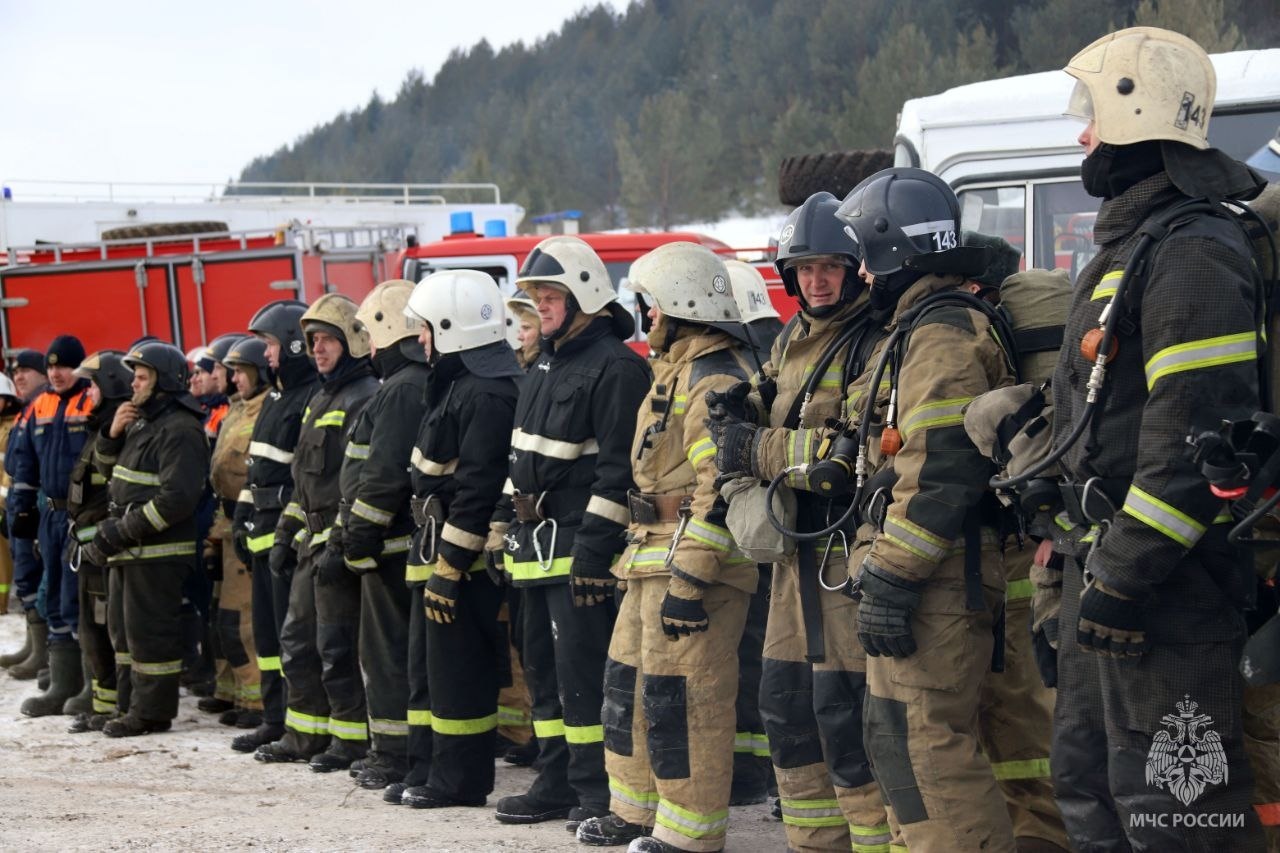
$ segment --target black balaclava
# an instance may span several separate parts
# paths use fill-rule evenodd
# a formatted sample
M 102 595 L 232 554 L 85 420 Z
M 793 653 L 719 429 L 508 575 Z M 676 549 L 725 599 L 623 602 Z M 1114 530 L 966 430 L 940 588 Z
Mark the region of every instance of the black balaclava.
M 1154 140 L 1118 146 L 1103 142 L 1081 163 L 1081 179 L 1087 194 L 1105 200 L 1116 198 L 1132 186 L 1164 169 L 1164 161 L 1160 141 Z

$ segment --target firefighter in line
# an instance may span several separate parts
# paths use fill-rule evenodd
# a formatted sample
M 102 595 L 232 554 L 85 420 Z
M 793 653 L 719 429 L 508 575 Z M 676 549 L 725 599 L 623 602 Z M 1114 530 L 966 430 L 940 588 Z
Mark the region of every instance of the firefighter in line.
M 730 806 L 747 805 L 764 802 L 776 789 L 764 725 L 759 706 L 763 653 L 773 569 L 773 563 L 761 563 L 757 565 L 760 574 L 759 588 L 751 595 L 744 632 L 738 650 L 738 698 L 734 708 L 737 724 L 734 745 L 733 783 L 730 796 Z M 738 307 L 743 334 L 747 342 L 752 374 L 760 370 L 768 360 L 773 343 L 783 326 L 768 294 L 767 286 L 760 272 L 751 264 L 736 260 L 726 260 L 733 296 Z
M 12 512 L 11 496 L 14 473 L 23 454 L 30 451 L 30 444 L 22 439 L 21 433 L 29 428 L 33 402 L 48 387 L 43 354 L 31 349 L 20 349 L 14 354 L 13 381 L 23 407 L 11 428 L 7 443 L 4 465 L 5 479 L 3 490 L 5 526 L 13 561 L 13 591 L 22 607 L 26 623 L 24 645 L 14 652 L 0 656 L 0 667 L 6 668 L 12 678 L 19 680 L 36 679 L 39 672 L 47 668 L 47 623 L 43 609 L 38 606 L 39 590 L 43 567 L 35 552 L 34 541 L 38 528 L 38 516 L 31 511 L 20 521 Z
M 231 396 L 229 412 L 221 424 L 211 458 L 210 481 L 219 502 L 219 512 L 211 531 L 205 554 L 210 576 L 217 579 L 217 612 L 214 622 L 217 633 L 217 646 L 223 658 L 218 682 L 221 695 L 202 699 L 198 706 L 205 710 L 208 698 L 220 698 L 224 701 L 218 722 L 244 729 L 255 729 L 263 723 L 261 675 L 258 667 L 252 617 L 252 581 L 249 568 L 236 553 L 231 525 L 238 499 L 246 487 L 251 437 L 272 383 L 265 342 L 251 335 L 227 341 L 225 354 L 217 341 L 210 349 L 215 356 L 223 355 L 215 370 L 230 371 L 235 393 Z
M 106 722 L 102 733 L 109 737 L 129 737 L 167 731 L 177 714 L 182 647 L 180 616 L 183 583 L 197 568 L 195 512 L 207 481 L 209 453 L 201 423 L 204 412 L 189 392 L 185 354 L 167 343 L 147 342 L 127 353 L 122 362 L 134 371 L 131 400 L 118 406 L 112 422 L 96 435 L 94 459 L 99 471 L 109 478 L 110 515 L 98 522 L 96 534 L 81 552 L 89 562 L 119 567 L 121 607 L 130 658 L 131 695 L 127 714 Z
M 11 480 L 3 469 L 3 460 L 12 432 L 25 405 L 20 396 L 12 380 L 5 374 L 0 374 L 0 507 L 7 495 Z M 0 616 L 9 613 L 9 602 L 14 576 L 14 560 L 6 527 L 2 519 L 3 513 L 0 509 Z M 6 664 L 0 659 L 0 668 Z
M 774 566 L 764 649 L 759 706 L 774 767 L 789 848 L 797 851 L 878 850 L 889 841 L 890 832 L 880 791 L 872 776 L 860 725 L 866 684 L 866 659 L 856 636 L 857 603 L 841 593 L 849 557 L 844 537 L 836 535 L 820 541 L 799 541 L 795 554 Z M 713 405 L 718 466 L 723 474 L 743 472 L 766 481 L 816 454 L 818 433 L 828 419 L 847 416 L 843 390 L 865 367 L 874 345 L 883 338 L 888 305 L 874 305 L 857 275 L 857 247 L 833 216 L 840 203 L 828 193 L 817 193 L 792 213 L 780 233 L 777 267 L 789 295 L 798 299 L 800 310 L 774 341 L 771 357 L 749 386 L 734 388 Z M 786 483 L 796 490 L 798 530 L 821 531 L 844 513 L 848 502 L 828 502 L 809 490 L 805 477 L 787 476 Z
M 307 762 L 314 772 L 330 772 L 347 768 L 369 750 L 365 700 L 357 647 L 360 607 L 359 582 L 326 547 L 339 511 L 339 478 L 349 430 L 379 386 L 369 361 L 369 334 L 356 319 L 357 305 L 346 296 L 334 293 L 321 296 L 300 318 L 308 352 L 320 376 L 320 388 L 311 396 L 304 411 L 292 466 L 294 493 L 278 520 L 269 560 L 273 574 L 282 573 L 284 565 L 296 556 L 297 566 L 292 575 L 287 614 L 281 632 L 281 657 L 288 690 L 284 737 L 258 748 L 254 758 L 267 762 Z
M 280 633 L 287 609 L 291 575 L 297 559 L 287 552 L 271 571 L 270 553 L 275 542 L 275 529 L 281 513 L 291 498 L 293 486 L 291 467 L 306 404 L 319 383 L 314 364 L 308 354 L 299 320 L 308 307 L 297 300 L 283 300 L 265 304 L 249 322 L 249 332 L 263 340 L 275 385 L 268 391 L 250 439 L 247 487 L 239 494 L 232 521 L 233 542 L 238 558 L 249 567 L 253 583 L 252 603 L 253 629 L 264 707 L 262 724 L 253 731 L 234 738 L 231 745 L 238 752 L 253 752 L 263 745 L 280 739 L 285 733 L 286 688 L 281 665 Z
M 201 697 L 196 708 L 207 713 L 225 715 L 232 726 L 238 717 L 236 679 L 221 647 L 217 622 L 222 588 L 222 555 L 216 542 L 221 539 L 221 529 L 229 529 L 229 517 L 224 514 L 222 502 L 215 487 L 208 493 L 213 507 L 209 529 L 204 538 L 197 543 L 202 555 L 202 569 L 199 573 L 210 585 L 211 594 L 205 639 L 205 653 L 212 661 L 214 677 L 212 694 Z M 189 364 L 193 364 L 192 388 L 198 385 L 194 377 L 196 366 L 206 373 L 205 386 L 212 393 L 220 396 L 227 404 L 210 410 L 193 390 L 193 394 L 206 410 L 204 428 L 211 450 L 211 487 L 213 482 L 213 466 L 212 457 L 221 428 L 233 402 L 227 392 L 235 397 L 236 391 L 222 362 L 232 346 L 246 335 L 242 333 L 221 335 L 205 347 L 194 352 L 196 363 L 192 362 L 192 353 L 188 353 Z
M 624 530 L 630 519 L 625 493 L 632 488 L 630 436 L 651 375 L 646 363 L 623 343 L 634 333 L 634 318 L 618 301 L 605 264 L 583 240 L 569 235 L 540 241 L 521 268 L 515 284 L 535 299 L 540 319 L 542 355 L 524 379 L 512 433 L 509 477 L 515 517 L 506 533 L 504 568 L 515 586 L 522 588 L 523 660 L 533 708 L 534 730 L 539 742 L 538 774 L 527 793 L 498 800 L 495 817 L 503 823 L 533 823 L 568 817 L 569 825 L 608 813 L 609 792 L 605 775 L 601 715 L 606 652 L 616 612 L 611 565 L 625 547 Z
M 428 404 L 411 455 L 415 531 L 407 571 L 415 580 L 423 579 L 421 608 L 412 610 L 410 648 L 423 650 L 422 658 L 410 660 L 411 711 L 430 713 L 425 766 L 417 750 L 410 750 L 411 768 L 401 803 L 418 808 L 484 805 L 495 781 L 493 760 L 499 714 L 495 712 L 503 674 L 510 670 L 508 626 L 498 621 L 504 591 L 486 572 L 484 549 L 495 507 L 502 497 L 509 440 L 522 372 L 506 339 L 506 317 L 501 293 L 491 276 L 475 270 L 438 271 L 415 287 L 402 314 L 423 327 L 421 342 L 431 344 Z
M 78 598 L 76 578 L 65 558 L 68 536 L 67 495 L 71 472 L 88 437 L 86 423 L 93 404 L 88 391 L 89 382 L 73 373 L 86 356 L 81 342 L 71 335 L 60 335 L 53 340 L 46 355 L 46 369 L 50 386 L 32 402 L 29 425 L 18 431 L 8 515 L 12 532 L 21 539 L 38 533 L 39 556 L 44 568 L 45 605 L 47 610 L 50 681 L 47 692 L 24 700 L 20 710 L 27 716 L 61 715 L 65 701 L 79 693 L 84 683 L 78 636 Z M 43 510 L 37 507 L 39 495 L 43 494 Z
M 329 546 L 338 549 L 348 570 L 358 576 L 360 591 L 359 661 L 367 679 L 366 687 L 371 747 L 366 758 L 352 765 L 351 772 L 360 787 L 382 791 L 385 802 L 399 805 L 404 788 L 426 782 L 426 778 L 406 775 L 430 756 L 430 710 L 413 707 L 412 687 L 415 640 L 410 635 L 411 613 L 422 605 L 416 590 L 425 579 L 406 575 L 413 523 L 409 463 L 416 434 L 427 408 L 428 356 L 417 340 L 419 326 L 403 314 L 413 283 L 398 279 L 380 283 L 362 302 L 356 317 L 369 333 L 374 368 L 383 383 L 354 424 L 341 471 L 342 508 L 340 541 Z
M 1065 553 L 1058 635 L 1058 686 L 1052 764 L 1059 805 L 1076 849 L 1262 850 L 1265 840 L 1251 802 L 1253 777 L 1245 753 L 1241 720 L 1242 680 L 1238 669 L 1255 582 L 1249 557 L 1225 540 L 1233 519 L 1221 524 L 1222 501 L 1211 493 L 1186 447 L 1186 438 L 1250 416 L 1259 409 L 1257 295 L 1248 240 L 1229 218 L 1204 212 L 1189 214 L 1146 254 L 1140 292 L 1123 272 L 1154 220 L 1190 199 L 1246 200 L 1258 194 L 1263 182 L 1246 167 L 1209 146 L 1208 133 L 1216 86 L 1213 64 L 1196 42 L 1168 30 L 1139 26 L 1109 34 L 1080 51 L 1065 68 L 1076 81 L 1067 112 L 1088 123 L 1078 139 L 1086 154 L 1080 172 L 1086 192 L 1103 200 L 1093 232 L 1100 249 L 1078 277 L 1053 386 L 1055 447 L 1090 413 L 1086 437 L 1070 446 L 1061 462 L 1067 513 L 1076 525 L 1100 524 L 1096 544 L 1085 554 Z M 1095 347 L 1111 354 L 1095 413 L 1086 403 Z M 1114 350 L 1093 331 L 1107 324 Z
M 77 697 L 67 700 L 63 713 L 75 712 L 75 718 L 68 729 L 69 733 L 101 731 L 107 720 L 116 715 L 118 700 L 117 658 L 109 627 L 109 569 L 106 563 L 95 562 L 85 554 L 84 545 L 94 540 L 99 522 L 107 517 L 109 508 L 108 481 L 92 462 L 96 443 L 87 440 L 72 471 L 68 491 L 68 512 L 73 526 L 68 543 L 69 563 L 78 576 L 79 609 L 81 614 L 80 637 L 86 669 L 86 685 L 90 690 L 88 707 L 76 709 Z M 89 391 L 94 405 L 86 425 L 90 435 L 95 436 L 112 423 L 117 409 L 132 397 L 133 371 L 123 363 L 123 353 L 115 350 L 103 350 L 88 357 L 76 370 L 76 375 L 90 380 Z M 129 688 L 125 688 L 124 706 L 127 711 Z
M 751 357 L 726 329 L 742 333 L 727 268 L 709 249 L 677 241 L 646 254 L 632 264 L 627 281 L 648 310 L 653 385 L 637 420 L 631 458 L 636 489 L 628 494 L 631 520 L 626 549 L 613 570 L 626 587 L 606 662 L 603 720 L 611 815 L 582 821 L 576 838 L 587 845 L 627 845 L 630 851 L 720 851 L 724 846 L 733 773 L 739 648 L 752 595 L 758 591 L 760 576 L 755 562 L 738 551 L 724 521 L 725 505 L 716 488 L 715 446 L 708 433 L 706 396 L 746 381 L 752 373 Z
M 518 342 L 516 353 L 519 364 L 526 372 L 536 362 L 541 352 L 541 344 L 540 323 L 536 307 L 527 296 L 515 296 L 506 299 L 505 304 L 507 311 L 508 320 L 516 325 L 516 338 Z

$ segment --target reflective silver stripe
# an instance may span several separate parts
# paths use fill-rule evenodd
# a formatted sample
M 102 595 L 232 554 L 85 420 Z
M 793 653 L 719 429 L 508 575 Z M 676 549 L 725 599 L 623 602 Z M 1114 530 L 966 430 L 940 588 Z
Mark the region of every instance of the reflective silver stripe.
M 179 675 L 182 670 L 182 663 L 181 659 L 169 661 L 153 662 L 145 662 L 139 661 L 135 658 L 131 663 L 134 673 L 153 676 Z
M 281 514 L 302 522 L 305 524 L 306 520 L 306 516 L 299 504 L 295 501 L 291 501 L 285 508 Z
M 914 224 L 902 225 L 901 229 L 904 235 L 908 237 L 914 237 L 944 231 L 954 231 L 956 226 L 954 220 L 934 220 Z
M 518 428 L 513 430 L 511 446 L 515 449 L 533 452 L 549 457 L 572 461 L 586 455 L 598 454 L 599 446 L 595 438 L 580 442 L 568 442 L 528 433 Z
M 1185 547 L 1192 548 L 1205 532 L 1206 527 L 1175 507 L 1148 494 L 1133 484 L 1126 497 L 1122 510 L 1145 524 Z
M 939 562 L 947 556 L 952 543 L 939 537 L 905 519 L 887 517 L 884 524 L 884 535 L 887 540 L 915 555 L 933 562 Z
M 249 451 L 250 455 L 273 460 L 282 464 L 292 464 L 295 455 L 292 451 L 287 451 L 267 443 L 259 441 L 252 441 L 249 446 Z
M 647 811 L 655 811 L 659 800 L 658 792 L 638 792 L 628 787 L 610 775 L 608 781 L 609 792 L 612 798 L 637 808 L 643 809 Z
M 163 517 L 154 506 L 154 501 L 148 501 L 142 508 L 144 516 L 156 531 L 160 532 L 164 530 L 169 526 Z
M 412 543 L 412 538 L 408 536 L 403 536 L 384 540 L 382 554 L 391 554 L 407 552 L 410 548 Z
M 1174 373 L 1256 360 L 1257 354 L 1257 336 L 1253 331 L 1188 342 L 1162 349 L 1146 362 L 1145 369 L 1148 389 L 1152 390 L 1159 379 Z
M 970 396 L 937 401 L 921 405 L 911 410 L 902 420 L 901 432 L 904 438 L 918 430 L 942 426 L 963 425 L 963 408 L 974 399 Z
M 131 483 L 150 486 L 159 486 L 161 482 L 157 473 L 133 470 L 117 464 L 113 469 L 112 476 Z
M 628 507 L 594 494 L 587 504 L 585 511 L 619 524 L 626 527 L 630 524 L 630 513 Z
M 369 723 L 369 731 L 373 734 L 397 736 L 407 736 L 409 732 L 409 722 L 406 720 L 390 720 L 386 719 L 370 718 Z
M 351 509 L 351 513 L 354 515 L 381 526 L 389 526 L 394 518 L 393 514 L 380 509 L 362 500 L 357 499 Z
M 733 549 L 734 543 L 731 535 L 727 529 L 705 522 L 695 518 L 691 518 L 685 529 L 685 536 L 720 551 L 729 551 Z
M 441 463 L 424 456 L 419 448 L 414 447 L 411 456 L 411 465 L 426 476 L 445 476 L 452 475 L 456 471 L 458 460 L 455 459 L 447 463 Z
M 152 545 L 146 545 L 130 548 L 125 551 L 110 557 L 108 563 L 114 563 L 129 562 L 139 560 L 164 558 L 169 557 L 194 555 L 196 551 L 195 542 Z
M 473 534 L 446 522 L 441 533 L 441 538 L 445 541 L 464 549 L 475 551 L 480 551 L 484 549 L 486 538 L 480 535 Z
M 237 496 L 237 502 L 242 503 L 253 503 L 253 498 L 252 491 L 247 488 L 240 490 Z
M 360 460 L 365 460 L 369 458 L 370 452 L 370 445 L 351 442 L 345 447 L 344 455 L 349 458 Z
M 680 807 L 664 799 L 660 799 L 657 808 L 656 823 L 690 838 L 700 838 L 723 835 L 729 820 L 728 809 L 706 815 L 699 814 Z

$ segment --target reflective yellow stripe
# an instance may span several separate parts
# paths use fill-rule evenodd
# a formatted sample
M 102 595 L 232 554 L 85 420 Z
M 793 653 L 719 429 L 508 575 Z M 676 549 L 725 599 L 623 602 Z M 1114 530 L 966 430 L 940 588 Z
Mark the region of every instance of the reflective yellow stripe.
M 566 742 L 574 744 L 587 744 L 603 742 L 603 725 L 573 726 L 566 723 L 563 726 L 563 731 Z
M 277 656 L 257 657 L 257 664 L 260 671 L 264 672 L 277 671 L 282 671 L 281 657 Z
M 561 737 L 565 736 L 565 727 L 563 719 L 558 718 L 551 720 L 533 720 L 533 728 L 536 737 L 541 738 Z
M 407 713 L 408 721 L 408 725 L 412 727 L 431 727 L 433 719 L 431 710 L 409 709 Z
M 863 826 L 850 823 L 849 829 L 854 853 L 889 853 L 892 837 L 891 827 L 886 823 L 874 826 Z
M 665 564 L 668 551 L 667 547 L 647 547 L 639 549 L 633 552 L 631 560 L 628 564 L 628 568 L 661 565 Z
M 132 662 L 132 655 L 128 652 L 115 652 L 114 659 L 117 666 L 131 666 Z
M 673 399 L 673 414 L 680 415 L 685 414 L 687 409 L 687 395 L 676 395 Z M 2 462 L 2 458 L 0 458 L 0 462 Z
M 1006 586 L 1005 599 L 1006 603 L 1025 600 L 1032 598 L 1035 590 L 1034 585 L 1028 578 L 1008 582 Z
M 1044 758 L 1015 761 L 997 762 L 991 763 L 996 780 L 1009 780 L 1050 778 L 1050 765 L 1049 758 Z
M 370 718 L 369 723 L 369 729 L 372 734 L 388 736 L 407 736 L 409 732 L 409 724 L 407 720 L 392 720 L 386 719 Z
M 544 572 L 538 561 L 516 562 L 509 553 L 504 553 L 504 570 L 511 575 L 513 581 L 536 580 L 560 576 L 568 576 L 573 558 L 566 556 L 552 560 L 548 570 Z
M 159 486 L 161 483 L 157 473 L 138 471 L 124 467 L 125 466 L 117 465 L 112 469 L 112 477 L 121 479 L 126 482 L 142 485 L 151 486 Z
M 427 458 L 418 447 L 414 447 L 411 454 L 410 462 L 413 467 L 425 475 L 430 476 L 450 476 L 456 472 L 458 460 L 456 459 L 443 463 Z
M 685 528 L 685 536 L 716 550 L 727 552 L 732 550 L 734 546 L 734 540 L 727 529 L 692 517 Z
M 144 516 L 147 520 L 157 532 L 162 532 L 169 526 L 163 517 L 154 506 L 154 501 L 148 501 L 142 508 Z
M 195 542 L 175 543 L 137 546 L 110 557 L 108 562 L 112 564 L 130 562 L 140 560 L 159 559 L 182 556 L 193 556 L 196 552 Z
M 836 799 L 822 799 L 808 800 L 784 798 L 780 801 L 783 823 L 800 827 L 823 827 L 846 826 L 847 823 Z
M 681 807 L 664 798 L 660 798 L 657 808 L 656 823 L 684 836 L 693 839 L 699 839 L 722 836 L 727 828 L 729 817 L 727 809 L 704 815 Z
M 152 662 L 145 662 L 134 659 L 131 664 L 134 673 L 148 676 L 159 677 L 181 674 L 182 669 L 182 659 L 168 661 Z
M 368 739 L 368 725 L 363 721 L 346 721 L 330 718 L 328 722 L 328 730 L 330 734 L 342 740 L 361 741 Z
M 394 518 L 394 515 L 357 498 L 351 509 L 352 514 L 377 525 L 385 527 L 390 525 Z
M 292 518 L 304 524 L 306 523 L 306 516 L 297 502 L 291 501 L 283 510 L 282 515 Z
M 738 732 L 735 735 L 734 753 L 750 754 L 761 757 L 770 757 L 768 738 L 765 733 Z
M 404 536 L 384 540 L 383 545 L 382 554 L 387 555 L 407 552 L 411 546 L 412 540 L 410 536 Z
M 82 543 L 91 541 L 97 534 L 97 525 L 91 525 L 87 527 L 76 529 L 75 534 L 76 540 Z
M 1107 273 L 1100 280 L 1091 295 L 1091 301 L 1096 301 L 1113 297 L 1116 293 L 1118 282 L 1123 275 L 1124 269 L 1118 269 Z
M 305 734 L 314 734 L 321 735 L 329 733 L 328 728 L 329 718 L 305 714 L 292 708 L 286 708 L 285 726 Z
M 350 568 L 365 571 L 377 569 L 377 562 L 373 557 L 358 558 L 354 559 L 349 557 L 344 557 L 344 564 Z
M 353 442 L 349 442 L 343 452 L 346 457 L 358 460 L 368 460 L 370 453 L 370 447 L 366 444 L 360 444 Z
M 713 457 L 716 451 L 715 443 L 707 436 L 696 441 L 687 448 L 686 455 L 690 463 L 695 467 L 704 460 Z
M 1143 491 L 1137 485 L 1131 485 L 1122 510 L 1152 528 L 1186 548 L 1193 547 L 1207 528 L 1170 504 L 1166 503 Z
M 422 582 L 427 580 L 432 576 L 433 572 L 434 566 L 430 564 L 425 565 L 421 564 L 409 563 L 406 566 L 405 581 L 410 582 Z
M 1255 360 L 1257 356 L 1257 334 L 1251 331 L 1230 335 L 1194 341 L 1165 348 L 1156 353 L 1145 365 L 1148 390 L 1152 390 L 1159 379 L 1175 373 Z
M 333 530 L 332 526 L 310 535 L 309 545 L 313 547 L 322 544 L 327 543 Z M 305 534 L 306 531 L 300 531 Z
M 552 458 L 573 461 L 583 456 L 599 453 L 599 445 L 595 438 L 580 442 L 572 442 L 554 439 L 534 434 L 526 433 L 518 428 L 512 431 L 512 449 L 533 452 Z
M 842 368 L 839 364 L 833 363 L 824 372 L 822 377 L 818 382 L 819 387 L 836 388 L 840 388 L 843 372 Z M 814 365 L 810 364 L 805 367 L 803 384 L 807 386 L 809 378 L 813 375 Z
M 975 398 L 969 397 L 954 398 L 927 403 L 913 409 L 902 419 L 901 430 L 902 435 L 905 439 L 914 432 L 936 427 L 958 425 L 963 424 L 963 408 Z
M 624 526 L 630 525 L 630 513 L 628 507 L 619 503 L 612 501 L 598 495 L 593 495 L 588 502 L 585 511 Z
M 433 714 L 432 723 L 433 732 L 443 735 L 462 736 L 478 734 L 490 731 L 496 728 L 498 724 L 498 715 L 494 713 L 481 718 L 461 719 L 449 719 Z
M 251 553 L 256 554 L 268 551 L 274 543 L 274 531 L 254 537 L 248 537 L 246 541 L 246 547 Z
M 317 418 L 312 426 L 319 428 L 332 427 L 340 428 L 344 425 L 346 412 L 339 410 L 332 410 Z
M 639 792 L 627 786 L 613 776 L 608 776 L 608 782 L 610 793 L 612 798 L 637 808 L 652 811 L 656 809 L 660 797 L 656 791 Z
M 528 726 L 531 722 L 531 718 L 529 714 L 518 709 L 506 706 L 498 705 L 498 723 L 502 726 Z
M 947 556 L 952 543 L 943 539 L 903 518 L 890 516 L 885 519 L 883 535 L 886 539 L 907 551 L 932 562 L 939 562 Z

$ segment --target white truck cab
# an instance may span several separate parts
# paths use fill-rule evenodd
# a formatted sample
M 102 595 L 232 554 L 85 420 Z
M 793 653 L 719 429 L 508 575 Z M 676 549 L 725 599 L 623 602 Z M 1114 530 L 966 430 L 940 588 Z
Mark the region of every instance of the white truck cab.
M 1084 152 L 1075 140 L 1083 128 L 1079 121 L 1063 115 L 1074 80 L 1062 70 L 992 80 L 953 88 L 937 95 L 909 100 L 903 106 L 894 146 L 895 166 L 917 166 L 938 174 L 954 188 L 962 205 L 962 228 L 1001 236 L 1023 252 L 1022 267 L 1065 268 L 1073 278 L 1094 253 L 1092 227 L 1100 201 L 1085 194 L 1078 175 Z M 1217 77 L 1217 96 L 1209 127 L 1209 143 L 1243 162 L 1275 135 L 1280 122 L 1280 48 L 1211 55 Z

